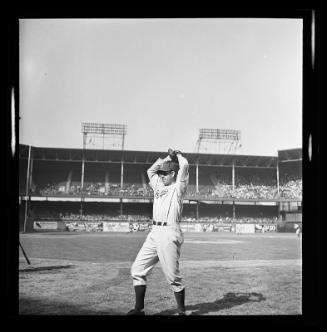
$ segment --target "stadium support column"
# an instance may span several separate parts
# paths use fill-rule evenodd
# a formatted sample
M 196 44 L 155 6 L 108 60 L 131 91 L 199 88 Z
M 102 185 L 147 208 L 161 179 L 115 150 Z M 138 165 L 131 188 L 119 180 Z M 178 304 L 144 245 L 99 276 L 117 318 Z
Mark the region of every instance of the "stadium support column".
M 196 165 L 196 192 L 197 194 L 199 190 L 198 189 L 198 179 L 199 175 L 198 166 L 198 162 Z
M 84 219 L 83 218 L 83 200 L 81 197 L 80 206 L 80 220 Z
M 199 202 L 197 199 L 196 204 L 196 219 L 198 222 L 199 218 Z
M 32 184 L 33 178 L 32 180 L 33 171 L 33 167 L 34 161 L 33 156 L 33 152 L 31 152 L 31 156 L 30 171 L 29 186 L 29 188 L 32 188 Z
M 279 184 L 279 164 L 277 163 L 276 173 L 277 183 L 277 192 L 279 195 L 279 189 L 280 191 Z
M 232 169 L 232 189 L 234 193 L 235 187 L 235 165 L 233 160 Z
M 121 164 L 121 181 L 120 185 L 122 191 L 123 189 L 123 183 L 124 165 L 124 147 L 125 133 L 123 133 L 122 140 L 122 147 Z M 123 199 L 121 196 L 120 201 L 120 216 L 124 215 L 123 214 Z M 122 194 L 124 193 L 122 192 L 121 192 Z
M 110 185 L 109 184 L 109 173 L 106 169 L 105 176 L 105 194 L 108 194 L 109 192 Z
M 84 184 L 84 169 L 85 165 L 84 156 L 83 157 L 82 164 L 81 179 L 81 190 L 83 190 Z
M 30 180 L 29 182 L 30 174 L 30 168 L 31 150 L 31 146 L 29 146 L 28 162 L 27 167 L 27 172 L 26 185 L 25 202 L 25 210 L 24 227 L 24 234 L 26 231 L 26 226 L 28 210 L 28 204 L 29 186 Z
M 121 191 L 123 188 L 123 181 L 124 165 L 124 145 L 125 137 L 125 133 L 123 133 L 122 140 L 122 148 L 121 163 Z
M 233 217 L 234 221 L 236 217 L 235 208 L 235 201 L 233 201 Z
M 123 188 L 123 178 L 124 168 L 123 159 L 121 162 L 121 182 L 120 185 L 122 191 Z
M 85 159 L 85 155 L 86 139 L 86 135 L 84 132 L 83 137 L 83 145 L 82 158 L 82 162 L 81 179 L 81 191 L 83 190 L 84 186 L 84 175 Z

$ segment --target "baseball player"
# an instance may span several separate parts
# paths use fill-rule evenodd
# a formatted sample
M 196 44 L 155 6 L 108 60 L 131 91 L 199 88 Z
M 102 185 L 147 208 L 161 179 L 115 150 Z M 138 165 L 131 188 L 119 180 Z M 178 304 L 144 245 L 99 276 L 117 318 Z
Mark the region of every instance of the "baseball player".
M 149 183 L 154 192 L 153 213 L 153 222 L 152 227 L 131 268 L 131 274 L 135 291 L 135 307 L 126 314 L 131 315 L 145 315 L 144 310 L 144 300 L 148 274 L 159 261 L 169 285 L 174 293 L 177 304 L 177 311 L 178 315 L 185 315 L 185 287 L 183 284 L 179 269 L 179 260 L 181 247 L 184 241 L 184 237 L 180 226 L 180 222 L 182 214 L 183 202 L 189 180 L 189 163 L 180 151 L 169 149 L 167 157 L 163 159 L 159 158 L 147 171 L 149 179 Z
M 294 226 L 296 233 L 297 237 L 300 237 L 300 226 L 298 224 L 294 224 Z

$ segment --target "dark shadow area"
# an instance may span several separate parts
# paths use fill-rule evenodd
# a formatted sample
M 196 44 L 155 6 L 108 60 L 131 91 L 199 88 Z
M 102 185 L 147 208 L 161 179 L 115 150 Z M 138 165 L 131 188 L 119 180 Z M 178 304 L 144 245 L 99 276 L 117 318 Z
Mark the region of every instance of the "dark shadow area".
M 70 315 L 75 316 L 90 316 L 94 315 L 98 316 L 115 315 L 121 316 L 126 314 L 110 308 L 104 310 L 92 308 L 95 303 L 76 305 L 64 302 L 47 300 L 46 299 L 22 298 L 19 301 L 19 315 L 37 315 L 46 316 L 50 315 L 55 316 L 65 316 Z M 191 315 L 202 315 L 211 312 L 216 312 L 220 310 L 226 309 L 249 302 L 258 302 L 266 300 L 261 293 L 226 293 L 224 297 L 213 302 L 208 302 L 187 306 L 186 307 L 186 311 L 192 311 Z M 173 315 L 176 313 L 176 309 L 169 309 L 154 315 Z M 110 306 L 110 300 L 107 305 Z
M 91 307 L 96 303 L 84 304 L 79 305 L 77 304 L 72 304 L 62 301 L 53 301 L 44 299 L 26 298 L 21 298 L 19 301 L 19 315 L 26 316 L 53 316 L 57 317 L 82 316 L 89 316 L 122 315 L 122 313 L 110 308 L 106 310 L 98 310 Z
M 59 265 L 57 266 L 52 266 L 34 267 L 34 268 L 32 267 L 24 269 L 20 269 L 19 272 L 37 272 L 44 271 L 55 270 L 68 268 L 72 268 L 74 266 L 72 265 Z
M 219 299 L 213 302 L 206 302 L 193 305 L 186 305 L 186 311 L 192 311 L 189 315 L 201 315 L 206 314 L 212 312 L 218 312 L 218 311 L 231 308 L 235 306 L 241 305 L 248 302 L 260 302 L 265 300 L 265 297 L 259 293 L 252 292 L 250 293 L 226 293 L 222 299 Z M 155 315 L 172 315 L 176 313 L 176 309 L 170 309 L 161 312 Z

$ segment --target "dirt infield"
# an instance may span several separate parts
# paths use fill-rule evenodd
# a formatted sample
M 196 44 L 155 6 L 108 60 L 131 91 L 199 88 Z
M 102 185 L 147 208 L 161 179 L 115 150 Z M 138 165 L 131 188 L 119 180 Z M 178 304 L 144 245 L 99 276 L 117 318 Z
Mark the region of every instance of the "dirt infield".
M 301 239 L 291 235 L 266 234 L 250 235 L 186 233 L 181 258 L 180 267 L 186 287 L 187 315 L 298 315 L 302 313 L 302 274 Z M 28 265 L 21 254 L 19 261 L 19 314 L 26 315 L 123 315 L 134 306 L 134 292 L 130 275 L 131 264 L 144 240 L 146 234 L 44 234 L 21 234 L 21 241 L 32 265 Z M 148 286 L 145 302 L 147 315 L 175 315 L 174 297 L 158 263 L 148 278 Z

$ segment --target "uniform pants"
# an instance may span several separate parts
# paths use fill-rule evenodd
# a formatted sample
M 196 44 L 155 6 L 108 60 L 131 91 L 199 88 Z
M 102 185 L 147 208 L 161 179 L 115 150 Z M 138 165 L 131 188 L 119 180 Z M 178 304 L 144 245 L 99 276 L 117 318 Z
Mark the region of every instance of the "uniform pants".
M 153 225 L 151 231 L 148 235 L 135 260 L 131 268 L 131 273 L 134 286 L 141 285 L 146 285 L 147 277 L 148 274 L 159 261 L 166 278 L 171 288 L 175 292 L 181 292 L 184 288 L 180 274 L 179 267 L 180 250 L 184 240 L 184 236 L 180 229 L 176 229 L 176 227 L 167 225 L 168 226 L 159 226 Z

